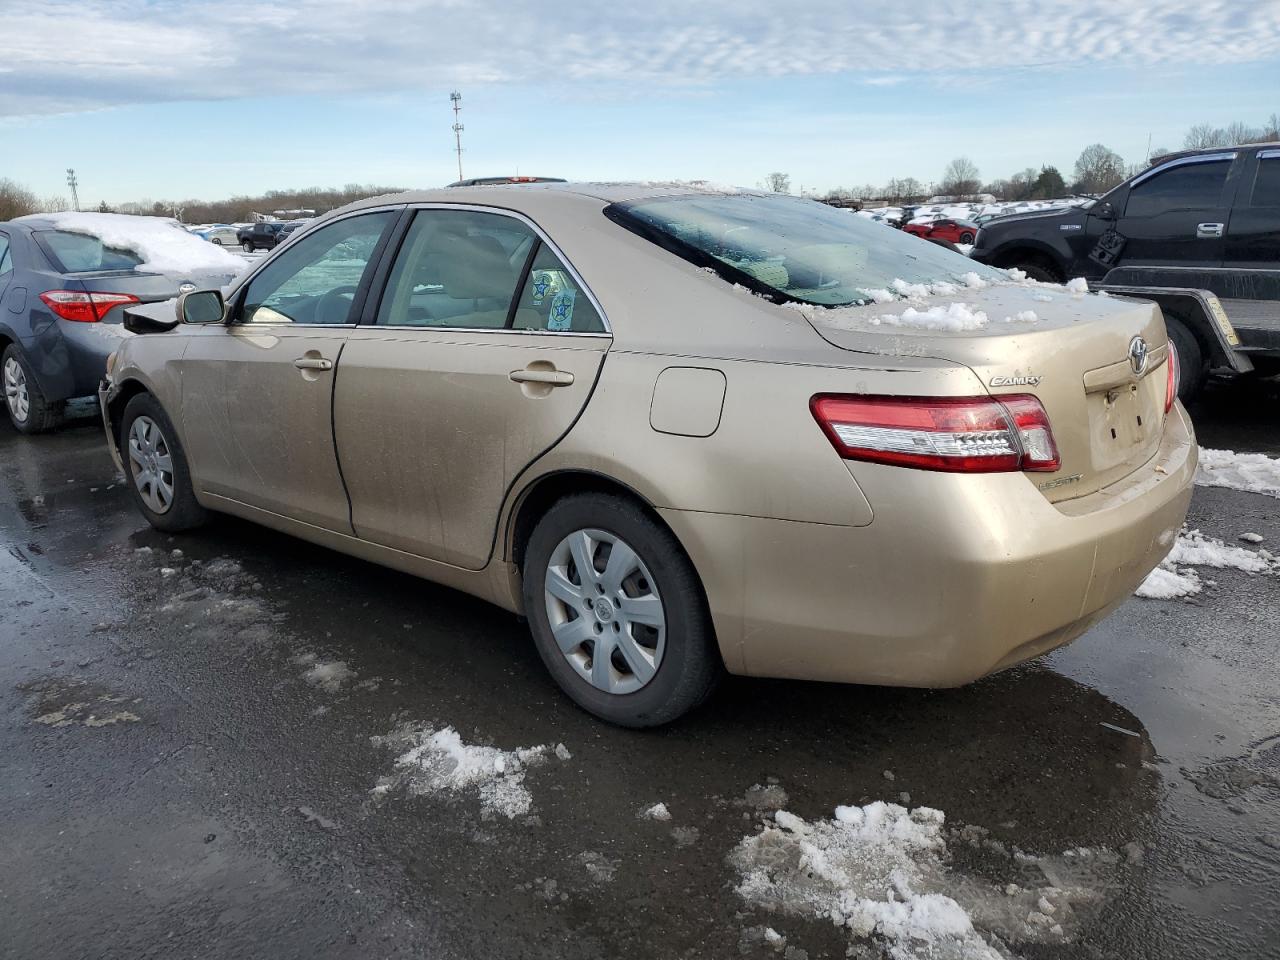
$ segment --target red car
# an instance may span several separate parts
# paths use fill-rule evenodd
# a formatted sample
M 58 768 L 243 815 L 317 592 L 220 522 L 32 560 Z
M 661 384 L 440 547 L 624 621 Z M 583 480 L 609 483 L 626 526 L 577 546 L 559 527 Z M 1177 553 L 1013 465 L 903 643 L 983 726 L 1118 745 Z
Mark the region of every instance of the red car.
M 907 232 L 926 239 L 935 240 L 944 240 L 952 243 L 973 244 L 979 228 L 976 224 L 964 220 L 941 219 L 926 223 L 908 223 L 902 228 Z

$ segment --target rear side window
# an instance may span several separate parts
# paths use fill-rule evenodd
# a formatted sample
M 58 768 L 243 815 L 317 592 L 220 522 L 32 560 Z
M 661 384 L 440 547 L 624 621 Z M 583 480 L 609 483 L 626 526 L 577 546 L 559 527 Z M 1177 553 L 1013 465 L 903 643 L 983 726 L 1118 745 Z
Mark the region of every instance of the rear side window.
M 1260 154 L 1258 166 L 1252 191 L 1250 203 L 1255 207 L 1280 207 L 1280 151 L 1272 155 Z
M 0 278 L 11 272 L 13 268 L 10 250 L 10 242 L 6 236 L 0 234 Z
M 1220 205 L 1224 185 L 1232 163 L 1229 159 L 1180 165 L 1155 174 L 1131 188 L 1125 211 L 1125 216 L 1151 216 L 1173 210 L 1209 208 Z
M 130 270 L 142 263 L 142 258 L 133 252 L 105 246 L 99 238 L 88 235 L 59 230 L 37 231 L 38 237 L 47 251 L 51 253 L 55 261 L 53 266 L 64 273 L 82 273 L 113 270 Z
M 563 263 L 545 244 L 540 243 L 522 289 L 512 323 L 513 328 L 554 332 L 604 332 L 604 325 L 599 314 Z

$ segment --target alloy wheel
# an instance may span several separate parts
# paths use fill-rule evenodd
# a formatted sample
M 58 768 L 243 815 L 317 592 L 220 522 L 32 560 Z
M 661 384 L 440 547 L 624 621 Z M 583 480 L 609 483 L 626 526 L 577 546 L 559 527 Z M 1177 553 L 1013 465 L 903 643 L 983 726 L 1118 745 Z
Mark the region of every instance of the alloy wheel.
M 649 570 L 634 549 L 616 535 L 597 529 L 582 529 L 568 535 L 554 548 L 547 564 L 544 592 L 549 624 L 560 651 L 576 672 L 596 689 L 612 694 L 628 694 L 645 687 L 655 676 L 665 652 L 666 620 L 664 605 Z
M 25 423 L 30 413 L 30 396 L 25 372 L 16 358 L 11 356 L 4 361 L 3 380 L 6 401 L 10 414 L 16 422 Z
M 128 442 L 128 451 L 135 485 L 148 508 L 157 514 L 166 513 L 171 507 L 174 497 L 174 483 L 172 455 L 166 439 L 156 422 L 146 415 L 136 417 L 131 427 Z

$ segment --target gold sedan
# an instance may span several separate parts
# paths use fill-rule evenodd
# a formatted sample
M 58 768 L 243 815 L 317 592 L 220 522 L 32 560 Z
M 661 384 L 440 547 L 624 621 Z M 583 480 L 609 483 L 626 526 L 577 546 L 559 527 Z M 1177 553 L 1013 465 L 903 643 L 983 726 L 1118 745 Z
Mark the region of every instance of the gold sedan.
M 129 314 L 130 337 L 114 357 L 100 396 L 110 443 L 146 520 L 165 531 L 192 529 L 216 510 L 462 590 L 527 616 L 537 648 L 556 681 L 583 708 L 616 723 L 642 727 L 670 721 L 704 700 L 722 673 L 915 686 L 960 685 L 1066 644 L 1122 602 L 1169 549 L 1186 513 L 1197 454 L 1188 418 L 1176 401 L 1176 361 L 1156 306 L 1013 278 L 931 244 L 808 200 L 690 186 L 547 184 L 417 192 L 356 203 L 314 222 L 223 293 L 203 290 Z

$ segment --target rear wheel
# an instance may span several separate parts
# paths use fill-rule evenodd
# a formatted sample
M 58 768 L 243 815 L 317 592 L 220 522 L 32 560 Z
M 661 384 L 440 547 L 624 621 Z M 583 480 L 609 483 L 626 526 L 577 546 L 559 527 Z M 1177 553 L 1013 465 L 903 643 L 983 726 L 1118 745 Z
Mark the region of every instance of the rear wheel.
M 1011 265 L 1021 271 L 1030 279 L 1048 283 L 1062 283 L 1066 280 L 1054 270 L 1040 261 L 1027 261 Z
M 1203 388 L 1208 372 L 1208 366 L 1198 340 L 1186 325 L 1180 320 L 1174 317 L 1166 317 L 1166 326 L 1169 338 L 1177 351 L 1180 377 L 1177 397 L 1185 404 L 1191 401 Z
M 554 504 L 535 528 L 525 554 L 523 572 L 525 607 L 537 649 L 553 678 L 577 704 L 598 717 L 623 726 L 646 727 L 667 723 L 699 705 L 712 691 L 723 669 L 697 574 L 672 535 L 630 500 L 596 493 L 570 496 Z
M 974 243 L 974 233 L 969 232 L 960 233 L 959 242 L 963 244 L 970 245 Z
M 37 434 L 51 431 L 59 422 L 63 404 L 47 401 L 37 382 L 31 374 L 26 360 L 15 344 L 10 344 L 0 356 L 0 382 L 3 386 L 6 410 L 14 427 L 24 434 Z
M 221 246 L 223 245 L 223 241 L 219 238 L 211 238 L 211 242 L 216 245 Z
M 128 402 L 122 418 L 119 445 L 135 502 L 151 526 L 167 532 L 180 532 L 200 525 L 207 520 L 207 511 L 195 500 L 184 450 L 170 420 L 158 401 L 150 393 L 139 393 Z

